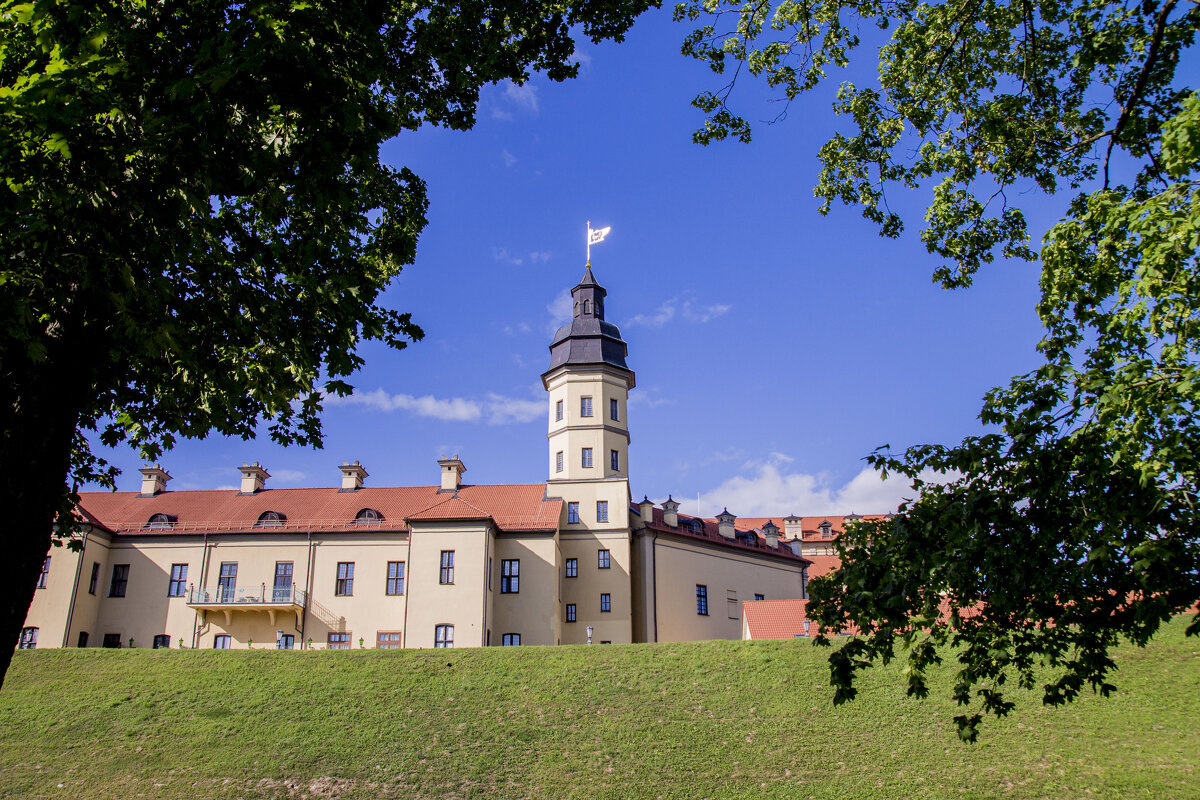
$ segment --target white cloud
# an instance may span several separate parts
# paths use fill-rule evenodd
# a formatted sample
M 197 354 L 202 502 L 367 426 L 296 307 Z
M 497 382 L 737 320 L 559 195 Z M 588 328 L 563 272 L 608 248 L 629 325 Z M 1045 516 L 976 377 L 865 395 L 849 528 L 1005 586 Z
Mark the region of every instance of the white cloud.
M 684 301 L 683 310 L 683 316 L 691 321 L 702 323 L 706 323 L 727 313 L 732 307 L 727 304 L 716 304 L 705 306 L 698 306 L 690 298 Z
M 550 260 L 552 253 L 549 251 L 534 251 L 529 254 L 530 261 L 535 264 L 540 262 L 545 263 Z
M 568 289 L 564 289 L 546 306 L 546 310 L 550 315 L 550 320 L 547 327 L 552 333 L 561 325 L 571 321 L 573 313 L 573 306 L 571 293 Z
M 676 299 L 672 298 L 664 303 L 652 314 L 639 314 L 624 323 L 625 327 L 641 326 L 655 328 L 661 328 L 674 317 L 676 312 L 675 307 Z
M 279 470 L 270 471 L 271 478 L 279 481 L 291 483 L 303 481 L 306 477 L 306 473 L 296 470 L 283 469 Z
M 511 167 L 519 160 L 508 149 L 502 149 L 502 157 L 506 167 Z
M 513 265 L 521 265 L 525 259 L 519 257 L 510 255 L 505 247 L 492 247 L 492 255 L 494 260 Z
M 785 465 L 794 460 L 783 453 L 772 453 L 766 460 L 747 464 L 744 469 L 751 474 L 733 477 L 710 491 L 701 493 L 700 506 L 706 517 L 726 508 L 740 516 L 847 514 L 853 513 L 870 514 L 895 512 L 901 500 L 914 497 L 915 493 L 908 480 L 894 474 L 884 481 L 871 467 L 865 467 L 847 483 L 841 486 L 832 485 L 827 475 L 788 472 Z M 940 477 L 931 473 L 921 477 L 932 482 Z
M 491 425 L 499 425 L 531 422 L 547 414 L 545 401 L 512 398 L 490 393 L 486 403 L 486 409 L 487 423 Z
M 632 327 L 640 326 L 654 328 L 661 328 L 680 314 L 686 320 L 700 324 L 704 324 L 729 312 L 732 307 L 727 304 L 699 305 L 690 291 L 664 301 L 655 312 L 648 314 L 639 314 L 624 322 L 623 326 Z
M 531 327 L 526 321 L 521 321 L 515 325 L 505 325 L 502 329 L 505 334 L 511 336 L 521 334 L 527 334 L 533 332 Z
M 498 107 L 493 107 L 491 114 L 492 119 L 503 121 L 513 121 L 513 114 Z
M 664 397 L 662 391 L 657 387 L 645 387 L 639 386 L 637 391 L 629 395 L 628 403 L 632 406 L 651 408 L 675 402 L 670 398 Z
M 435 418 L 444 421 L 479 421 L 483 414 L 479 403 L 461 398 L 441 399 L 428 395 L 418 397 L 404 393 L 388 394 L 381 388 L 374 391 L 363 393 L 357 392 L 347 397 L 339 398 L 331 396 L 326 398 L 326 403 L 330 405 L 357 404 L 385 412 L 400 410 L 408 411 L 419 416 Z
M 217 491 L 237 491 L 241 487 L 228 484 L 223 484 L 225 485 L 220 485 L 214 488 Z M 180 488 L 192 488 L 194 487 L 188 486 Z
M 537 87 L 527 82 L 523 85 L 507 82 L 503 94 L 504 99 L 517 108 L 537 115 L 538 109 Z
M 587 52 L 577 48 L 573 52 L 571 58 L 578 62 L 583 67 L 587 67 L 591 65 L 592 61 L 591 55 Z

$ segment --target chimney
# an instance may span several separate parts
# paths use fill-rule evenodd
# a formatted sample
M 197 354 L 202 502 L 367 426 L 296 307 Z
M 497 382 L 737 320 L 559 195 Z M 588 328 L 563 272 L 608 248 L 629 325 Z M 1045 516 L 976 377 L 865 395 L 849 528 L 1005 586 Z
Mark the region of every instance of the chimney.
M 734 523 L 736 519 L 735 515 L 731 514 L 726 507 L 721 514 L 717 515 L 718 525 L 718 532 L 723 537 L 732 540 L 736 538 Z
M 785 536 L 790 539 L 802 539 L 802 518 L 795 515 L 790 515 L 784 518 L 784 528 Z
M 455 492 L 462 486 L 461 475 L 466 472 L 466 467 L 456 454 L 453 458 L 444 458 L 438 461 L 441 468 L 441 484 L 440 491 Z
M 362 488 L 365 479 L 370 474 L 361 466 L 360 462 L 356 460 L 352 465 L 344 461 L 340 467 L 342 481 L 340 491 L 343 492 L 352 492 Z
M 641 520 L 642 528 L 653 523 L 654 503 L 645 496 L 639 505 L 639 513 Z
M 779 540 L 779 528 L 770 520 L 760 529 L 764 534 L 766 547 L 770 549 L 777 549 Z
M 172 477 L 158 464 L 139 469 L 142 475 L 142 485 L 139 497 L 151 497 L 165 491 L 166 484 Z
M 241 474 L 241 485 L 239 495 L 253 495 L 265 488 L 265 480 L 271 476 L 257 461 L 252 464 L 244 464 L 238 468 Z
M 662 506 L 664 511 L 663 519 L 665 524 L 670 527 L 678 527 L 678 513 L 679 503 L 674 500 L 669 494 L 668 500 L 663 502 Z

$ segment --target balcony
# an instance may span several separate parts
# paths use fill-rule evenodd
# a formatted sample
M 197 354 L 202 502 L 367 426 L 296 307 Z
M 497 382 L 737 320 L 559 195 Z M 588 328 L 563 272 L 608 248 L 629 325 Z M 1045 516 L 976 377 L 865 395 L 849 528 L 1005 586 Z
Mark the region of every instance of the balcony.
M 280 612 L 297 614 L 297 624 L 300 614 L 308 602 L 305 592 L 295 586 L 267 588 L 264 583 L 257 586 L 219 586 L 215 589 L 190 586 L 187 595 L 187 605 L 198 610 L 223 612 L 227 627 L 232 621 L 234 612 L 259 611 L 268 613 L 272 625 L 276 625 L 276 617 Z

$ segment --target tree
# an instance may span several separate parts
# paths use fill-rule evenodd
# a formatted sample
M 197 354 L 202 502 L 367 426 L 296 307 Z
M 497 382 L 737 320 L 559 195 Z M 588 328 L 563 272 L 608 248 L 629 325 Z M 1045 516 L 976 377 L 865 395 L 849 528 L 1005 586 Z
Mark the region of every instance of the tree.
M 1013 706 L 1008 684 L 1040 689 L 1045 704 L 1071 702 L 1085 686 L 1111 693 L 1112 648 L 1121 638 L 1143 645 L 1169 616 L 1194 607 L 1200 596 L 1200 518 L 1197 514 L 1200 314 L 1200 100 L 1178 72 L 1200 26 L 1200 8 L 1193 0 L 1126 3 L 1089 0 L 786 0 L 777 4 L 687 0 L 676 7 L 676 18 L 700 22 L 682 48 L 723 74 L 728 63 L 764 80 L 790 102 L 827 80 L 827 69 L 849 65 L 863 27 L 882 40 L 876 86 L 840 85 L 835 106 L 849 124 L 822 147 L 816 193 L 827 213 L 835 202 L 855 206 L 888 237 L 901 235 L 905 222 L 886 202 L 889 189 L 930 191 L 921 238 L 940 264 L 932 274 L 945 288 L 967 287 L 976 271 L 997 257 L 1041 260 L 1042 365 L 987 394 L 980 417 L 990 430 L 953 446 L 922 445 L 895 456 L 883 447 L 867 459 L 883 471 L 906 475 L 921 492 L 892 519 L 852 526 L 838 543 L 842 569 L 813 583 L 809 614 L 830 631 L 858 626 L 864 634 L 830 655 L 836 703 L 854 698 L 856 674 L 905 650 L 909 694 L 926 695 L 926 672 L 951 647 L 959 663 L 952 696 L 968 711 L 955 719 L 961 736 L 974 742 L 983 714 L 1005 715 Z M 730 108 L 737 72 L 728 85 L 693 101 L 708 115 L 695 140 L 750 139 L 751 126 Z M 1031 191 L 1062 201 L 1062 217 L 1035 248 L 1018 199 Z M 939 482 L 922 482 L 929 469 L 941 474 Z M 1186 632 L 1200 634 L 1200 615 Z
M 344 378 L 363 362 L 355 348 L 367 338 L 399 348 L 423 335 L 409 315 L 383 306 L 379 293 L 404 265 L 412 263 L 426 208 L 425 186 L 414 173 L 380 163 L 380 143 L 425 124 L 470 129 L 482 86 L 508 79 L 522 84 L 536 70 L 559 82 L 576 75 L 573 35 L 618 40 L 652 0 L 469 0 L 459 3 L 172 0 L 97 0 L 65 2 L 3 0 L 0 11 L 0 313 L 0 504 L 8 513 L 0 571 L 0 681 L 8 666 L 54 526 L 65 537 L 77 520 L 75 487 L 88 480 L 113 485 L 114 470 L 89 450 L 89 431 L 107 445 L 128 442 L 150 461 L 179 436 L 253 436 L 263 422 L 279 443 L 318 444 L 322 396 L 350 392 Z

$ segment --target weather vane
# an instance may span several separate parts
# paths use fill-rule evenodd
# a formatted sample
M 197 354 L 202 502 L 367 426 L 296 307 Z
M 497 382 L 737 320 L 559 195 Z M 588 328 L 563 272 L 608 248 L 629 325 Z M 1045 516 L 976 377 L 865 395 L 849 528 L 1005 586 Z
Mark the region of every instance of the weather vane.
M 591 229 L 590 220 L 587 223 L 587 265 L 590 266 L 590 247 L 594 244 L 600 243 L 604 240 L 611 230 L 611 225 L 600 229 Z

